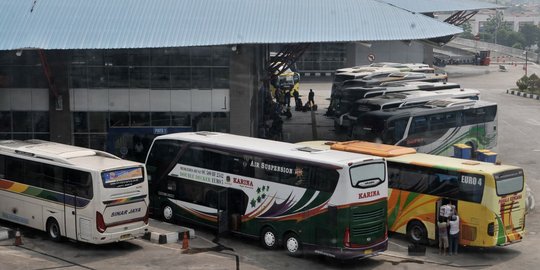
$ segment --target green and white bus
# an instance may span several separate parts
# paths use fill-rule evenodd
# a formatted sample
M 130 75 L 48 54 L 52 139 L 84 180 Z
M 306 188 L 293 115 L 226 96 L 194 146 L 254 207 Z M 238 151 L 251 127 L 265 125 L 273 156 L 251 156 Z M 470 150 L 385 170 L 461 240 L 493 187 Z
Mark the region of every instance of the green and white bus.
M 352 128 L 352 139 L 416 148 L 418 152 L 438 155 L 453 156 L 453 144 L 465 144 L 471 146 L 473 155 L 479 149 L 488 149 L 496 151 L 497 141 L 497 103 L 479 100 L 457 99 L 442 99 L 440 100 L 432 100 L 421 106 L 409 108 L 398 108 L 376 111 L 371 111 L 360 115 Z
M 387 249 L 387 230 L 386 217 L 388 185 L 385 160 L 379 157 L 335 151 L 323 151 L 288 143 L 214 132 L 191 132 L 164 135 L 155 138 L 148 155 L 146 165 L 148 170 L 152 213 L 157 213 L 168 222 L 179 221 L 193 223 L 217 228 L 219 232 L 228 232 L 260 239 L 263 246 L 269 250 L 284 244 L 289 255 L 298 256 L 306 253 L 322 255 L 340 259 L 352 259 L 373 256 Z
M 13 140 L 0 141 L 0 218 L 9 221 L 45 231 L 52 240 L 59 241 L 64 237 L 82 242 L 101 244 L 127 240 L 143 236 L 148 228 L 148 187 L 145 170 L 143 164 L 124 160 L 105 152 L 68 145 L 38 140 L 17 141 Z

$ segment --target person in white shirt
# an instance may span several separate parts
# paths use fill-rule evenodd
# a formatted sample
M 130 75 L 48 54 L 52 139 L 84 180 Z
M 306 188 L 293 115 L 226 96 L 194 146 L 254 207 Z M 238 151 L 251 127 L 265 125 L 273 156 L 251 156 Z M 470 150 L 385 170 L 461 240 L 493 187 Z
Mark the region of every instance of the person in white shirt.
M 457 255 L 458 251 L 459 240 L 460 224 L 460 220 L 458 215 L 454 214 L 450 219 L 449 224 L 449 255 Z

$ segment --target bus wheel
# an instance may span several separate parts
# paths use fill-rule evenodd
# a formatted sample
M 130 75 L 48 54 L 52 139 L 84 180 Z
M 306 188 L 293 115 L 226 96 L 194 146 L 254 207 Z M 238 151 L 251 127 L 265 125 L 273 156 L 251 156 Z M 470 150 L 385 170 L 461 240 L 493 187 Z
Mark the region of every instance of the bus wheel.
M 286 235 L 285 240 L 285 244 L 287 251 L 288 255 L 292 256 L 293 257 L 298 257 L 302 256 L 302 245 L 300 241 L 298 236 L 294 233 L 291 233 Z
M 165 221 L 168 222 L 172 223 L 174 218 L 174 215 L 173 210 L 171 206 L 167 204 L 165 204 L 162 208 L 162 216 Z
M 276 234 L 273 229 L 270 228 L 270 227 L 266 227 L 262 230 L 261 237 L 261 242 L 263 246 L 267 249 L 275 249 L 277 246 L 277 238 Z
M 420 221 L 414 220 L 415 221 L 411 221 L 407 228 L 407 234 L 410 241 L 415 244 L 422 244 L 427 243 L 427 231 L 424 225 Z
M 61 239 L 61 235 L 60 228 L 57 222 L 54 218 L 50 218 L 47 222 L 46 227 L 46 231 L 48 235 L 49 238 L 54 241 L 59 242 Z

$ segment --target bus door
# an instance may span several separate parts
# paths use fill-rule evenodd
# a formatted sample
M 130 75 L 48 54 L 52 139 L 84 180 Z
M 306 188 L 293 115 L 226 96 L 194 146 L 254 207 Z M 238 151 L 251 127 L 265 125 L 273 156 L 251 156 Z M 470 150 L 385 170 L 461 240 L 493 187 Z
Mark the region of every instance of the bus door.
M 76 193 L 77 189 L 72 183 L 65 183 L 64 194 L 64 222 L 63 226 L 65 230 L 66 237 L 72 238 L 73 239 L 78 240 L 77 223 L 77 214 L 76 203 L 78 197 Z
M 224 233 L 229 231 L 229 206 L 228 204 L 229 200 L 228 195 L 229 197 L 229 193 L 227 188 L 224 188 L 218 191 L 218 205 L 217 209 L 218 225 L 218 234 Z

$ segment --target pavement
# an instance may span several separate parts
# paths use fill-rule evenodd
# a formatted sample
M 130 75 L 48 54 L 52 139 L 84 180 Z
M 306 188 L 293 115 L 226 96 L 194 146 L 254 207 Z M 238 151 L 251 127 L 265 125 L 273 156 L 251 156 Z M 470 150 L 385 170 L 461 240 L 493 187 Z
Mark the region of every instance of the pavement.
M 329 97 L 331 82 L 331 78 L 320 78 L 316 80 L 325 80 L 322 84 L 318 81 L 315 85 L 313 79 L 305 80 L 301 83 L 300 94 L 305 101 L 310 88 L 315 91 L 315 101 L 318 105 L 318 110 L 305 112 L 291 110 L 293 115 L 290 119 L 284 119 L 283 133 L 284 141 L 296 143 L 301 141 L 316 140 L 339 140 L 341 135 L 335 132 L 332 118 L 324 116 L 329 103 Z M 182 250 L 182 255 L 196 254 L 202 258 L 206 266 L 215 265 L 219 266 L 222 259 L 236 260 L 229 255 L 217 256 L 215 252 L 225 251 L 230 249 L 198 235 L 194 228 L 175 225 L 151 219 L 148 234 L 145 239 L 155 243 L 181 246 L 186 244 L 182 233 L 188 232 L 189 237 L 188 242 L 189 248 Z M 456 263 L 463 265 L 468 263 L 459 256 L 451 260 L 446 256 L 442 256 L 437 253 L 435 248 L 428 248 L 428 252 L 417 254 L 408 254 L 407 246 L 399 245 L 395 246 L 390 245 L 389 250 L 384 252 L 381 256 L 390 261 L 409 261 L 439 265 L 447 265 L 459 267 Z M 464 76 L 473 76 L 498 70 L 498 64 L 485 67 L 461 65 L 457 66 L 448 66 L 444 68 L 450 78 Z M 0 227 L 0 241 L 12 238 L 14 234 L 10 228 Z M 297 128 L 300 126 L 309 126 L 312 128 Z M 248 269 L 261 269 L 256 267 Z

